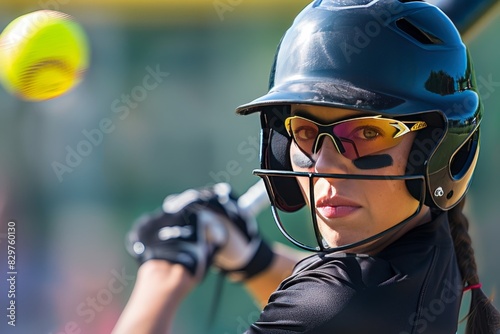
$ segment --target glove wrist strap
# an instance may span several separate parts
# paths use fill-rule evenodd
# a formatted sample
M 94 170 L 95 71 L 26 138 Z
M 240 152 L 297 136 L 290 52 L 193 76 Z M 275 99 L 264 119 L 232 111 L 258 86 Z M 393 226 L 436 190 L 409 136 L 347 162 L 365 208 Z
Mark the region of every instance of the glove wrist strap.
M 229 276 L 236 281 L 242 281 L 247 280 L 255 276 L 268 268 L 271 264 L 273 260 L 275 255 L 273 251 L 269 245 L 265 241 L 261 239 L 260 243 L 254 256 L 247 265 L 240 269 L 228 271 Z

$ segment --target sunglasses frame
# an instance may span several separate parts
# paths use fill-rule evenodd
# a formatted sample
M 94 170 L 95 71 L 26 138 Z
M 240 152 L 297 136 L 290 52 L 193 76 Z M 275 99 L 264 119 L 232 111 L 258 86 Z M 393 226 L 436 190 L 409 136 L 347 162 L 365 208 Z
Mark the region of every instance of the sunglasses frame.
M 299 119 L 307 121 L 314 124 L 318 127 L 318 133 L 314 140 L 314 142 L 311 153 L 317 154 L 321 136 L 326 136 L 331 138 L 338 152 L 343 155 L 345 150 L 342 144 L 342 140 L 334 134 L 333 128 L 338 125 L 348 122 L 359 120 L 366 120 L 368 119 L 388 121 L 390 125 L 399 131 L 392 137 L 395 139 L 400 137 L 410 132 L 419 130 L 427 127 L 427 123 L 424 121 L 400 121 L 395 119 L 385 118 L 380 115 L 351 118 L 327 124 L 323 124 L 303 116 L 296 115 L 287 117 L 284 122 L 287 133 L 304 153 L 308 154 L 298 143 L 293 133 L 291 123 L 293 119 Z M 355 144 L 354 148 L 359 159 L 359 155 Z M 411 128 L 405 124 L 414 124 Z M 328 131 L 324 129 L 328 127 Z

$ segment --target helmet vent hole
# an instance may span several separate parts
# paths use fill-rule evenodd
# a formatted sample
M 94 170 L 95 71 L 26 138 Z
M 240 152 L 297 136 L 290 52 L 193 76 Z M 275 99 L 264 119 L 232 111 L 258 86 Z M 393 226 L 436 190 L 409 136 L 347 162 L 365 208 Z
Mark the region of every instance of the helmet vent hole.
M 401 18 L 396 21 L 396 26 L 402 31 L 414 39 L 423 44 L 441 44 L 444 42 L 437 37 L 429 33 L 422 30 L 405 18 Z
M 450 171 L 453 178 L 458 179 L 462 178 L 469 168 L 476 153 L 477 148 L 478 144 L 479 131 L 476 131 L 456 152 L 453 156 L 451 160 L 450 167 Z
M 313 7 L 317 7 L 320 5 L 324 6 L 327 8 L 333 8 L 352 7 L 365 6 L 369 4 L 375 0 L 316 0 L 313 5 Z

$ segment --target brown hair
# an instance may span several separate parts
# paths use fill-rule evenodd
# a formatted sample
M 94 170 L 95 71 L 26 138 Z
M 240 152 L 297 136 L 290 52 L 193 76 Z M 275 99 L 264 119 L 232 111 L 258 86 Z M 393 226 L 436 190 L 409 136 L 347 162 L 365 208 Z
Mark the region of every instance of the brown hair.
M 480 284 L 474 253 L 472 246 L 471 238 L 468 231 L 469 227 L 469 222 L 463 211 L 465 203 L 465 197 L 455 207 L 448 211 L 449 223 L 462 280 L 463 286 L 470 286 Z M 494 306 L 491 301 L 483 292 L 480 288 L 470 289 L 471 293 L 471 299 L 469 311 L 466 317 L 466 334 L 498 334 L 500 330 L 500 313 Z

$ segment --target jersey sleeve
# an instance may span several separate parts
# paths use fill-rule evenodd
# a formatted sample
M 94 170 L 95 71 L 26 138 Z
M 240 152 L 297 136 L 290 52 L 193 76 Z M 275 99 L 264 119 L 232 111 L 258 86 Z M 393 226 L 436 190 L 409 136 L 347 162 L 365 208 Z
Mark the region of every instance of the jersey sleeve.
M 330 276 L 319 273 L 309 275 L 291 280 L 284 284 L 281 289 L 272 294 L 258 321 L 257 320 L 245 334 L 270 333 L 282 334 L 287 333 L 317 333 L 317 329 L 324 323 L 340 312 L 343 308 L 352 298 L 356 292 L 353 288 L 345 285 L 341 281 L 337 281 Z M 336 285 L 338 287 L 332 290 L 332 285 Z
M 387 299 L 383 298 L 383 291 L 385 286 L 389 286 L 405 280 L 388 267 L 386 263 L 370 269 L 354 260 L 349 261 L 336 261 L 325 266 L 320 269 L 305 271 L 284 281 L 278 290 L 272 294 L 260 317 L 244 334 L 251 334 L 320 333 L 373 333 L 374 325 L 382 322 L 387 323 L 387 319 L 378 319 L 373 316 L 375 310 L 387 303 Z M 371 271 L 370 277 L 375 277 L 378 281 L 366 282 L 362 280 L 366 270 Z

